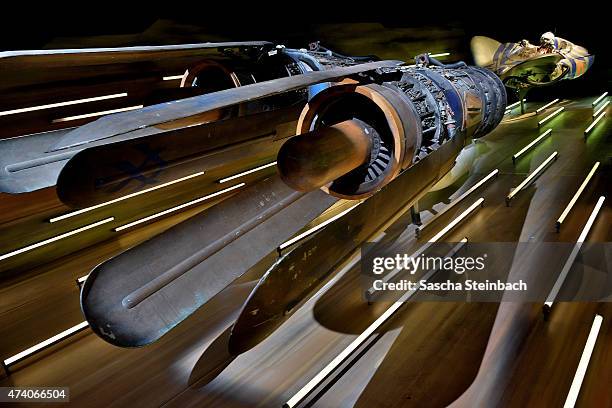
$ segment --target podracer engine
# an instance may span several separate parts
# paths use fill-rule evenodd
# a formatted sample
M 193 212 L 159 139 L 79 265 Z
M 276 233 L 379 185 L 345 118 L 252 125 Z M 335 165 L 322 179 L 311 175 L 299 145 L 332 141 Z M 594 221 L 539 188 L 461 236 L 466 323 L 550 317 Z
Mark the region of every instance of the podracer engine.
M 421 66 L 380 69 L 380 82 L 363 85 L 357 84 L 340 85 L 324 90 L 309 102 L 299 119 L 297 133 L 301 134 L 291 139 L 282 146 L 278 156 L 278 169 L 283 180 L 294 189 L 304 192 L 320 188 L 332 195 L 347 199 L 358 199 L 370 196 L 394 179 L 403 171 L 424 158 L 450 140 L 482 136 L 493 129 L 502 119 L 506 102 L 505 89 L 498 77 L 488 70 L 459 63 L 452 66 L 430 66 L 428 57 L 424 56 Z

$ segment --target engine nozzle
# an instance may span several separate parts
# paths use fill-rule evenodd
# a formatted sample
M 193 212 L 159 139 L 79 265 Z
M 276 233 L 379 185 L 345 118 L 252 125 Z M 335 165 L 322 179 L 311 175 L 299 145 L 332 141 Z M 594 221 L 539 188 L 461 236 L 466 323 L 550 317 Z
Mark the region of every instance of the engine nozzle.
M 369 162 L 371 157 L 373 141 L 379 138 L 375 130 L 364 122 L 358 119 L 351 119 L 326 127 L 320 128 L 292 138 L 282 146 L 278 154 L 277 165 L 280 175 L 284 182 L 295 190 L 307 192 L 323 187 Z

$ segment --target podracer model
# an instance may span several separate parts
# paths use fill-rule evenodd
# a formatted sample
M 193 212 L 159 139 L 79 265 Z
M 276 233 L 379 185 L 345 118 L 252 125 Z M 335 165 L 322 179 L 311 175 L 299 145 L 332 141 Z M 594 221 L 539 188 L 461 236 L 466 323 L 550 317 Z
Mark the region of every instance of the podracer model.
M 506 104 L 505 88 L 497 76 L 488 70 L 459 63 L 445 66 L 424 54 L 415 67 L 399 66 L 397 61 L 382 61 L 305 74 L 208 94 L 179 102 L 162 120 L 170 120 L 181 111 L 198 114 L 231 107 L 249 100 L 256 100 L 330 82 L 337 83 L 314 96 L 301 113 L 294 137 L 285 137 L 277 157 L 279 174 L 254 184 L 217 205 L 96 267 L 85 282 L 81 295 L 82 309 L 94 332 L 110 343 L 126 347 L 142 346 L 154 342 L 207 302 L 235 279 L 257 265 L 268 262 L 269 268 L 250 296 L 231 332 L 230 351 L 237 354 L 247 350 L 278 327 L 347 254 L 352 252 L 384 223 L 416 201 L 451 168 L 457 155 L 472 137 L 480 137 L 494 129 L 503 117 Z M 274 262 L 277 248 L 335 203 L 339 198 L 362 201 L 356 208 L 307 239 L 299 242 Z M 124 115 L 123 123 L 140 123 L 151 119 L 145 111 Z M 86 127 L 89 134 L 98 134 L 105 129 L 94 122 Z
M 452 168 L 460 151 L 470 140 L 487 134 L 501 122 L 506 106 L 505 86 L 525 88 L 534 78 L 517 74 L 521 63 L 508 70 L 484 63 L 495 71 L 459 63 L 445 65 L 425 54 L 417 57 L 415 66 L 404 66 L 401 62 L 340 56 L 324 49 L 293 50 L 262 43 L 239 43 L 218 48 L 227 59 L 223 69 L 209 60 L 196 65 L 183 76 L 181 83 L 202 86 L 204 93 L 105 117 L 69 130 L 45 145 L 45 155 L 3 167 L 5 171 L 17 172 L 57 163 L 50 177 L 57 181 L 57 192 L 62 201 L 74 207 L 89 206 L 201 170 L 218 162 L 252 158 L 276 160 L 278 174 L 256 180 L 226 200 L 94 268 L 82 288 L 81 307 L 93 331 L 110 343 L 124 347 L 143 346 L 155 341 L 199 309 L 240 276 L 255 269 L 266 269 L 229 331 L 227 350 L 234 356 L 246 351 L 271 334 L 326 280 L 335 267 L 389 222 L 419 200 Z M 325 217 L 327 211 L 350 202 L 357 203 L 324 228 L 279 250 L 285 243 Z M 229 62 L 245 51 L 245 44 L 258 58 L 230 69 Z M 6 185 L 27 190 L 25 179 L 13 176 L 0 179 Z M 236 80 L 240 71 L 246 79 Z

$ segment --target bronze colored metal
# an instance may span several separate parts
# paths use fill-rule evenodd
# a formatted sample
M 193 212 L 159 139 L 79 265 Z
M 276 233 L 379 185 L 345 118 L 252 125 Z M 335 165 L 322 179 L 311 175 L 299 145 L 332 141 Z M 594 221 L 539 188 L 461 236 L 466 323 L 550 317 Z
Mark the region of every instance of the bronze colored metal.
M 403 166 L 407 166 L 412 162 L 415 153 L 420 146 L 420 128 L 416 114 L 413 108 L 402 103 L 401 96 L 388 87 L 378 84 L 358 85 L 345 83 L 328 89 L 318 95 L 307 104 L 298 121 L 298 132 L 304 133 L 317 127 L 323 118 L 321 113 L 331 111 L 335 109 L 346 109 L 347 117 L 369 116 L 372 112 L 379 117 L 387 125 L 386 134 L 390 135 L 387 141 L 386 146 L 389 161 L 383 173 L 357 190 L 346 191 L 339 189 L 337 185 L 329 184 L 322 187 L 323 191 L 338 197 L 348 199 L 359 199 L 368 197 L 399 174 Z M 356 99 L 362 99 L 358 103 L 358 107 L 352 106 L 351 101 Z
M 284 144 L 278 154 L 277 165 L 281 177 L 286 184 L 299 191 L 311 191 L 326 185 L 369 161 L 372 147 L 372 137 L 375 130 L 357 118 L 319 129 L 294 137 Z

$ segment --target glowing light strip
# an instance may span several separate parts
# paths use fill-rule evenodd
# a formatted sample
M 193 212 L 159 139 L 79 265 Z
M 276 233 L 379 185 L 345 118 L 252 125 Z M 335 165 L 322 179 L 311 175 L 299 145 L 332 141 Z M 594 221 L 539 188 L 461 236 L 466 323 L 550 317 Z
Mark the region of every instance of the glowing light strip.
M 283 408 L 294 408 L 315 389 L 366 341 L 373 334 L 385 323 L 416 293 L 418 289 L 407 291 L 395 302 L 340 353 L 284 404 Z M 445 256 L 453 256 L 467 241 L 466 237 Z M 425 274 L 421 279 L 427 281 L 439 270 L 433 269 Z
M 506 196 L 506 201 L 507 206 L 512 199 L 512 198 L 532 181 L 549 163 L 557 157 L 558 152 L 556 151 L 550 155 L 542 164 L 531 173 L 516 187 Z
M 435 243 L 461 222 L 464 219 L 475 209 L 481 206 L 484 201 L 484 197 L 481 197 L 468 208 L 464 211 L 456 218 L 433 237 L 427 242 L 431 243 Z
M 229 177 L 220 179 L 217 183 L 224 183 L 241 177 L 261 170 L 276 165 L 277 161 L 275 161 L 270 163 L 251 169 L 246 171 Z
M 536 110 L 536 114 L 540 113 L 541 112 L 547 108 L 553 105 L 559 101 L 559 99 L 554 99 L 554 100 L 545 105 L 541 107 Z
M 298 404 L 334 371 L 352 354 L 381 326 L 417 291 L 407 291 L 400 299 L 394 303 L 379 317 L 365 330 L 315 376 L 283 405 L 284 408 L 293 408 Z
M 182 74 L 180 75 L 169 76 L 165 76 L 162 78 L 164 81 L 177 80 L 182 79 L 184 75 Z
M 87 279 L 89 275 L 90 274 L 83 276 L 76 279 L 75 282 L 80 292 L 82 286 Z
M 9 366 L 24 359 L 29 356 L 38 352 L 39 351 L 59 342 L 60 341 L 88 327 L 88 321 L 83 322 L 60 333 L 17 354 L 4 360 L 4 365 L 8 367 Z
M 110 222 L 114 220 L 114 217 L 110 217 L 105 219 L 85 226 L 68 232 L 33 244 L 19 249 L 6 254 L 0 255 L 0 261 L 29 251 L 71 236 Z
M 563 408 L 572 408 L 575 406 L 591 357 L 596 344 L 603 320 L 603 316 L 597 314 L 594 319 L 579 363 Z
M 520 100 L 511 104 L 506 107 L 506 110 L 510 110 L 520 105 L 521 101 Z M 526 102 L 526 99 L 523 99 L 523 102 Z
M 560 113 L 566 108 L 563 107 L 561 107 L 540 121 L 538 123 L 538 127 L 542 125 L 546 122 L 554 117 Z
M 608 100 L 594 113 L 593 113 L 592 117 L 594 118 L 600 114 L 610 103 L 610 101 Z
M 601 196 L 598 200 L 573 249 L 563 267 L 545 302 L 545 306 L 549 308 L 551 307 L 563 284 L 580 250 L 582 245 L 586 238 L 603 204 L 605 197 Z
M 215 197 L 244 186 L 247 184 L 245 183 L 241 183 L 225 189 L 224 189 L 208 195 L 182 204 L 154 214 L 123 225 L 118 227 L 114 228 L 114 231 L 117 232 L 130 228 L 134 226 L 168 214 Z
M 556 222 L 556 227 L 558 231 L 561 225 L 564 221 L 567 216 L 582 193 L 600 165 L 600 162 L 596 162 L 570 201 Z
M 430 218 L 427 222 L 416 228 L 415 233 L 417 237 L 420 235 L 421 231 L 460 202 L 485 183 L 499 173 L 499 169 L 495 169 L 456 199 L 452 201 L 443 210 L 439 212 L 434 216 Z
M 311 235 L 321 229 L 350 212 L 362 203 L 360 202 L 351 207 L 339 213 L 318 225 L 287 241 L 279 246 L 277 249 L 282 250 L 292 245 L 310 235 Z
M 123 196 L 109 201 L 68 213 L 49 219 L 49 222 L 52 223 L 85 213 L 102 207 L 122 201 L 143 194 L 156 190 L 181 182 L 204 174 L 204 170 L 172 181 L 161 184 L 156 186 Z
M 606 114 L 605 110 L 604 112 L 602 112 L 600 116 L 599 116 L 585 129 L 584 133 L 585 137 L 597 124 Z
M 468 216 L 477 208 L 483 204 L 485 198 L 481 197 L 441 230 L 424 245 L 419 248 L 411 257 L 418 257 L 428 249 L 432 244 L 436 242 L 449 232 Z M 399 269 L 395 269 L 383 277 L 382 280 L 385 283 L 395 277 L 400 271 Z M 364 294 L 369 301 L 377 290 L 372 285 Z
M 30 107 L 11 110 L 3 111 L 0 112 L 0 116 L 4 116 L 13 114 L 24 113 L 34 111 L 54 108 L 58 107 L 67 106 L 83 103 L 112 99 L 116 98 L 125 97 L 129 94 L 126 93 L 120 93 L 116 94 L 113 94 L 96 97 L 80 99 L 63 102 L 41 105 Z
M 52 120 L 52 123 L 66 122 L 86 118 L 99 116 L 116 113 L 134 110 L 138 109 L 143 108 L 144 105 L 137 105 L 135 106 L 115 109 L 97 112 L 85 114 L 66 117 Z
M 444 53 L 430 54 L 429 55 L 429 56 L 434 58 L 439 57 L 448 56 L 451 54 L 448 52 L 442 52 Z
M 512 159 L 514 163 L 518 157 L 519 157 L 528 150 L 552 132 L 552 129 L 549 129 L 543 133 L 537 138 L 530 143 L 518 152 L 512 156 Z
M 608 92 L 606 91 L 593 102 L 592 105 L 594 107 L 602 100 L 608 95 Z

